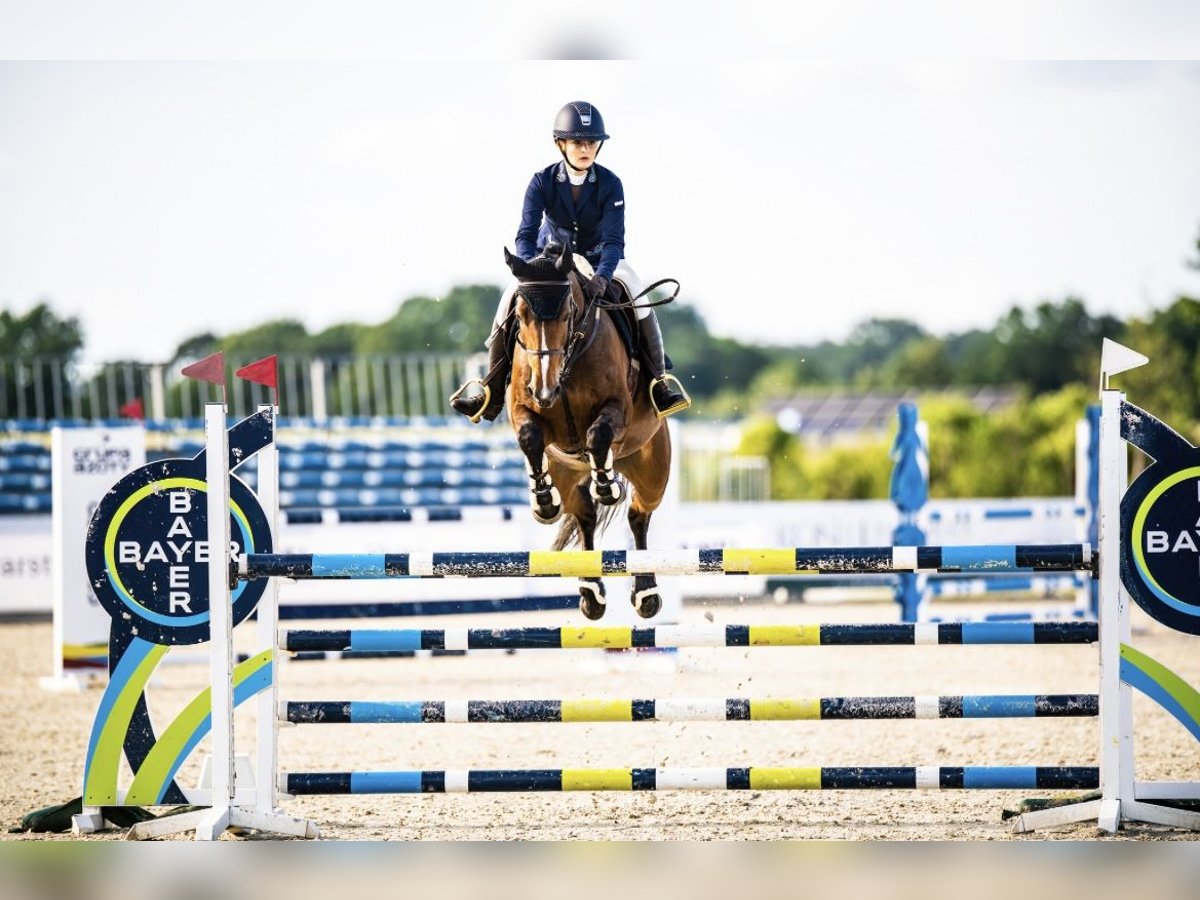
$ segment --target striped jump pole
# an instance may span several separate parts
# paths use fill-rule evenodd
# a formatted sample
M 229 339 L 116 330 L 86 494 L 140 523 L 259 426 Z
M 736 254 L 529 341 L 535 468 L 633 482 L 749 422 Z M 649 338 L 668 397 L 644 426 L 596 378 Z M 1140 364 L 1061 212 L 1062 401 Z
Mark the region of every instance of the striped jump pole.
M 628 648 L 857 646 L 1090 644 L 1098 641 L 1098 625 L 1092 621 L 1066 622 L 1012 622 L 766 625 L 703 625 L 592 627 L 556 627 L 404 629 L 285 630 L 280 633 L 280 648 L 294 652 L 331 651 L 382 652 L 437 650 Z
M 357 772 L 281 773 L 280 789 L 289 795 L 328 795 L 333 794 L 606 791 L 926 789 L 1065 790 L 1090 790 L 1099 786 L 1099 767 L 995 766 L 937 767 L 906 767 L 660 768 L 604 769 L 462 770 L 425 770 Z
M 294 724 L 343 724 L 550 723 L 851 720 L 1097 717 L 1098 697 L 1093 694 L 1066 695 L 987 695 L 802 698 L 580 699 L 522 700 L 286 701 L 281 719 Z
M 247 554 L 238 560 L 237 574 L 244 579 L 284 577 L 302 580 L 323 579 L 382 579 L 400 577 L 518 577 L 541 576 L 577 577 L 715 574 L 742 575 L 787 575 L 858 574 L 910 572 L 983 572 L 1092 571 L 1094 560 L 1092 548 L 1086 544 L 1009 545 L 890 547 L 746 549 L 469 552 L 421 552 L 373 554 Z

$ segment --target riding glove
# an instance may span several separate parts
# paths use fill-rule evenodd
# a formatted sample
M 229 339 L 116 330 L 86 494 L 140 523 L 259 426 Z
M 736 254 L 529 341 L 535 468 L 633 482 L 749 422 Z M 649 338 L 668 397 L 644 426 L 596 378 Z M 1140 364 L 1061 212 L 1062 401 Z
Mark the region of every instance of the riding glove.
M 590 297 L 595 298 L 603 296 L 608 289 L 609 281 L 605 276 L 597 274 L 588 280 L 586 287 Z

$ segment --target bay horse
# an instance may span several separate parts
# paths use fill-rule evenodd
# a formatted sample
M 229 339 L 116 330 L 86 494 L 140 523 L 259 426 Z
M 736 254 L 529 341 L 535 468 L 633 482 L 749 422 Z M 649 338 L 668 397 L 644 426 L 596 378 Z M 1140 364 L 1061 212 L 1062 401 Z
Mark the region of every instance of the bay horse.
M 552 549 L 561 550 L 576 541 L 589 551 L 622 502 L 628 499 L 628 522 L 637 549 L 646 549 L 650 518 L 661 502 L 668 482 L 672 449 L 666 420 L 658 418 L 650 400 L 648 376 L 635 364 L 602 300 L 588 296 L 574 255 L 567 246 L 558 256 L 544 255 L 527 262 L 505 250 L 505 261 L 518 283 L 513 311 L 516 332 L 511 377 L 507 398 L 510 419 L 530 477 L 530 501 L 534 518 L 545 525 L 563 520 Z M 659 612 L 662 602 L 654 574 L 635 575 L 630 600 L 639 617 L 650 618 Z M 589 620 L 603 617 L 607 593 L 599 577 L 580 578 L 580 610 Z M 627 498 L 625 480 L 633 488 Z

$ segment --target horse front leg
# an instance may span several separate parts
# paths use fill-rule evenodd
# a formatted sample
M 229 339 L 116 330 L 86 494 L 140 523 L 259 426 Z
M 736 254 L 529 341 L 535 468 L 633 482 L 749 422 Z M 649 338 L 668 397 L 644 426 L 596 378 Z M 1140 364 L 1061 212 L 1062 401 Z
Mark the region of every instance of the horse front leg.
M 614 505 L 623 499 L 625 492 L 624 483 L 618 479 L 614 464 L 613 442 L 624 429 L 624 418 L 620 405 L 615 401 L 610 401 L 601 407 L 586 436 L 587 455 L 592 469 L 589 494 L 594 501 L 606 506 Z
M 581 473 L 569 473 L 575 475 L 576 483 L 574 489 L 568 489 L 565 506 L 566 513 L 574 517 L 578 526 L 578 538 L 583 550 L 590 551 L 595 550 L 595 536 L 598 518 L 596 506 L 591 494 L 588 480 L 580 477 Z M 580 609 L 584 616 L 590 620 L 597 620 L 603 617 L 606 607 L 606 590 L 601 578 L 592 576 L 580 577 L 579 583 Z M 569 483 L 566 479 L 568 473 L 564 473 L 564 485 Z
M 548 459 L 545 450 L 545 438 L 540 423 L 522 407 L 513 411 L 518 443 L 525 457 L 526 468 L 530 479 L 530 504 L 535 520 L 543 524 L 552 524 L 561 517 L 563 509 L 561 496 L 550 475 Z

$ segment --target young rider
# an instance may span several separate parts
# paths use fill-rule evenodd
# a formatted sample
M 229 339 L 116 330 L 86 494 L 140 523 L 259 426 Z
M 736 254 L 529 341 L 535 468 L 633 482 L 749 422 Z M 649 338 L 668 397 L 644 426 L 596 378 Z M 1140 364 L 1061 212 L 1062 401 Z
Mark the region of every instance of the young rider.
M 624 195 L 621 180 L 610 170 L 594 162 L 604 141 L 610 139 L 599 111 L 585 101 L 565 104 L 554 121 L 553 138 L 563 160 L 535 173 L 527 189 L 516 239 L 516 254 L 528 262 L 550 243 L 572 246 L 592 264 L 595 274 L 584 286 L 592 297 L 606 293 L 613 279 L 625 287 L 630 297 L 636 297 L 642 289 L 641 281 L 624 258 Z M 505 330 L 517 284 L 511 283 L 502 296 L 491 335 L 486 342 L 489 349 L 489 376 L 469 380 L 450 399 L 452 408 L 475 421 L 495 419 L 503 405 L 506 384 L 511 367 Z M 639 303 L 635 308 L 642 352 L 651 377 L 651 400 L 660 418 L 689 407 L 692 402 L 675 377 L 667 374 L 662 336 L 653 308 Z

